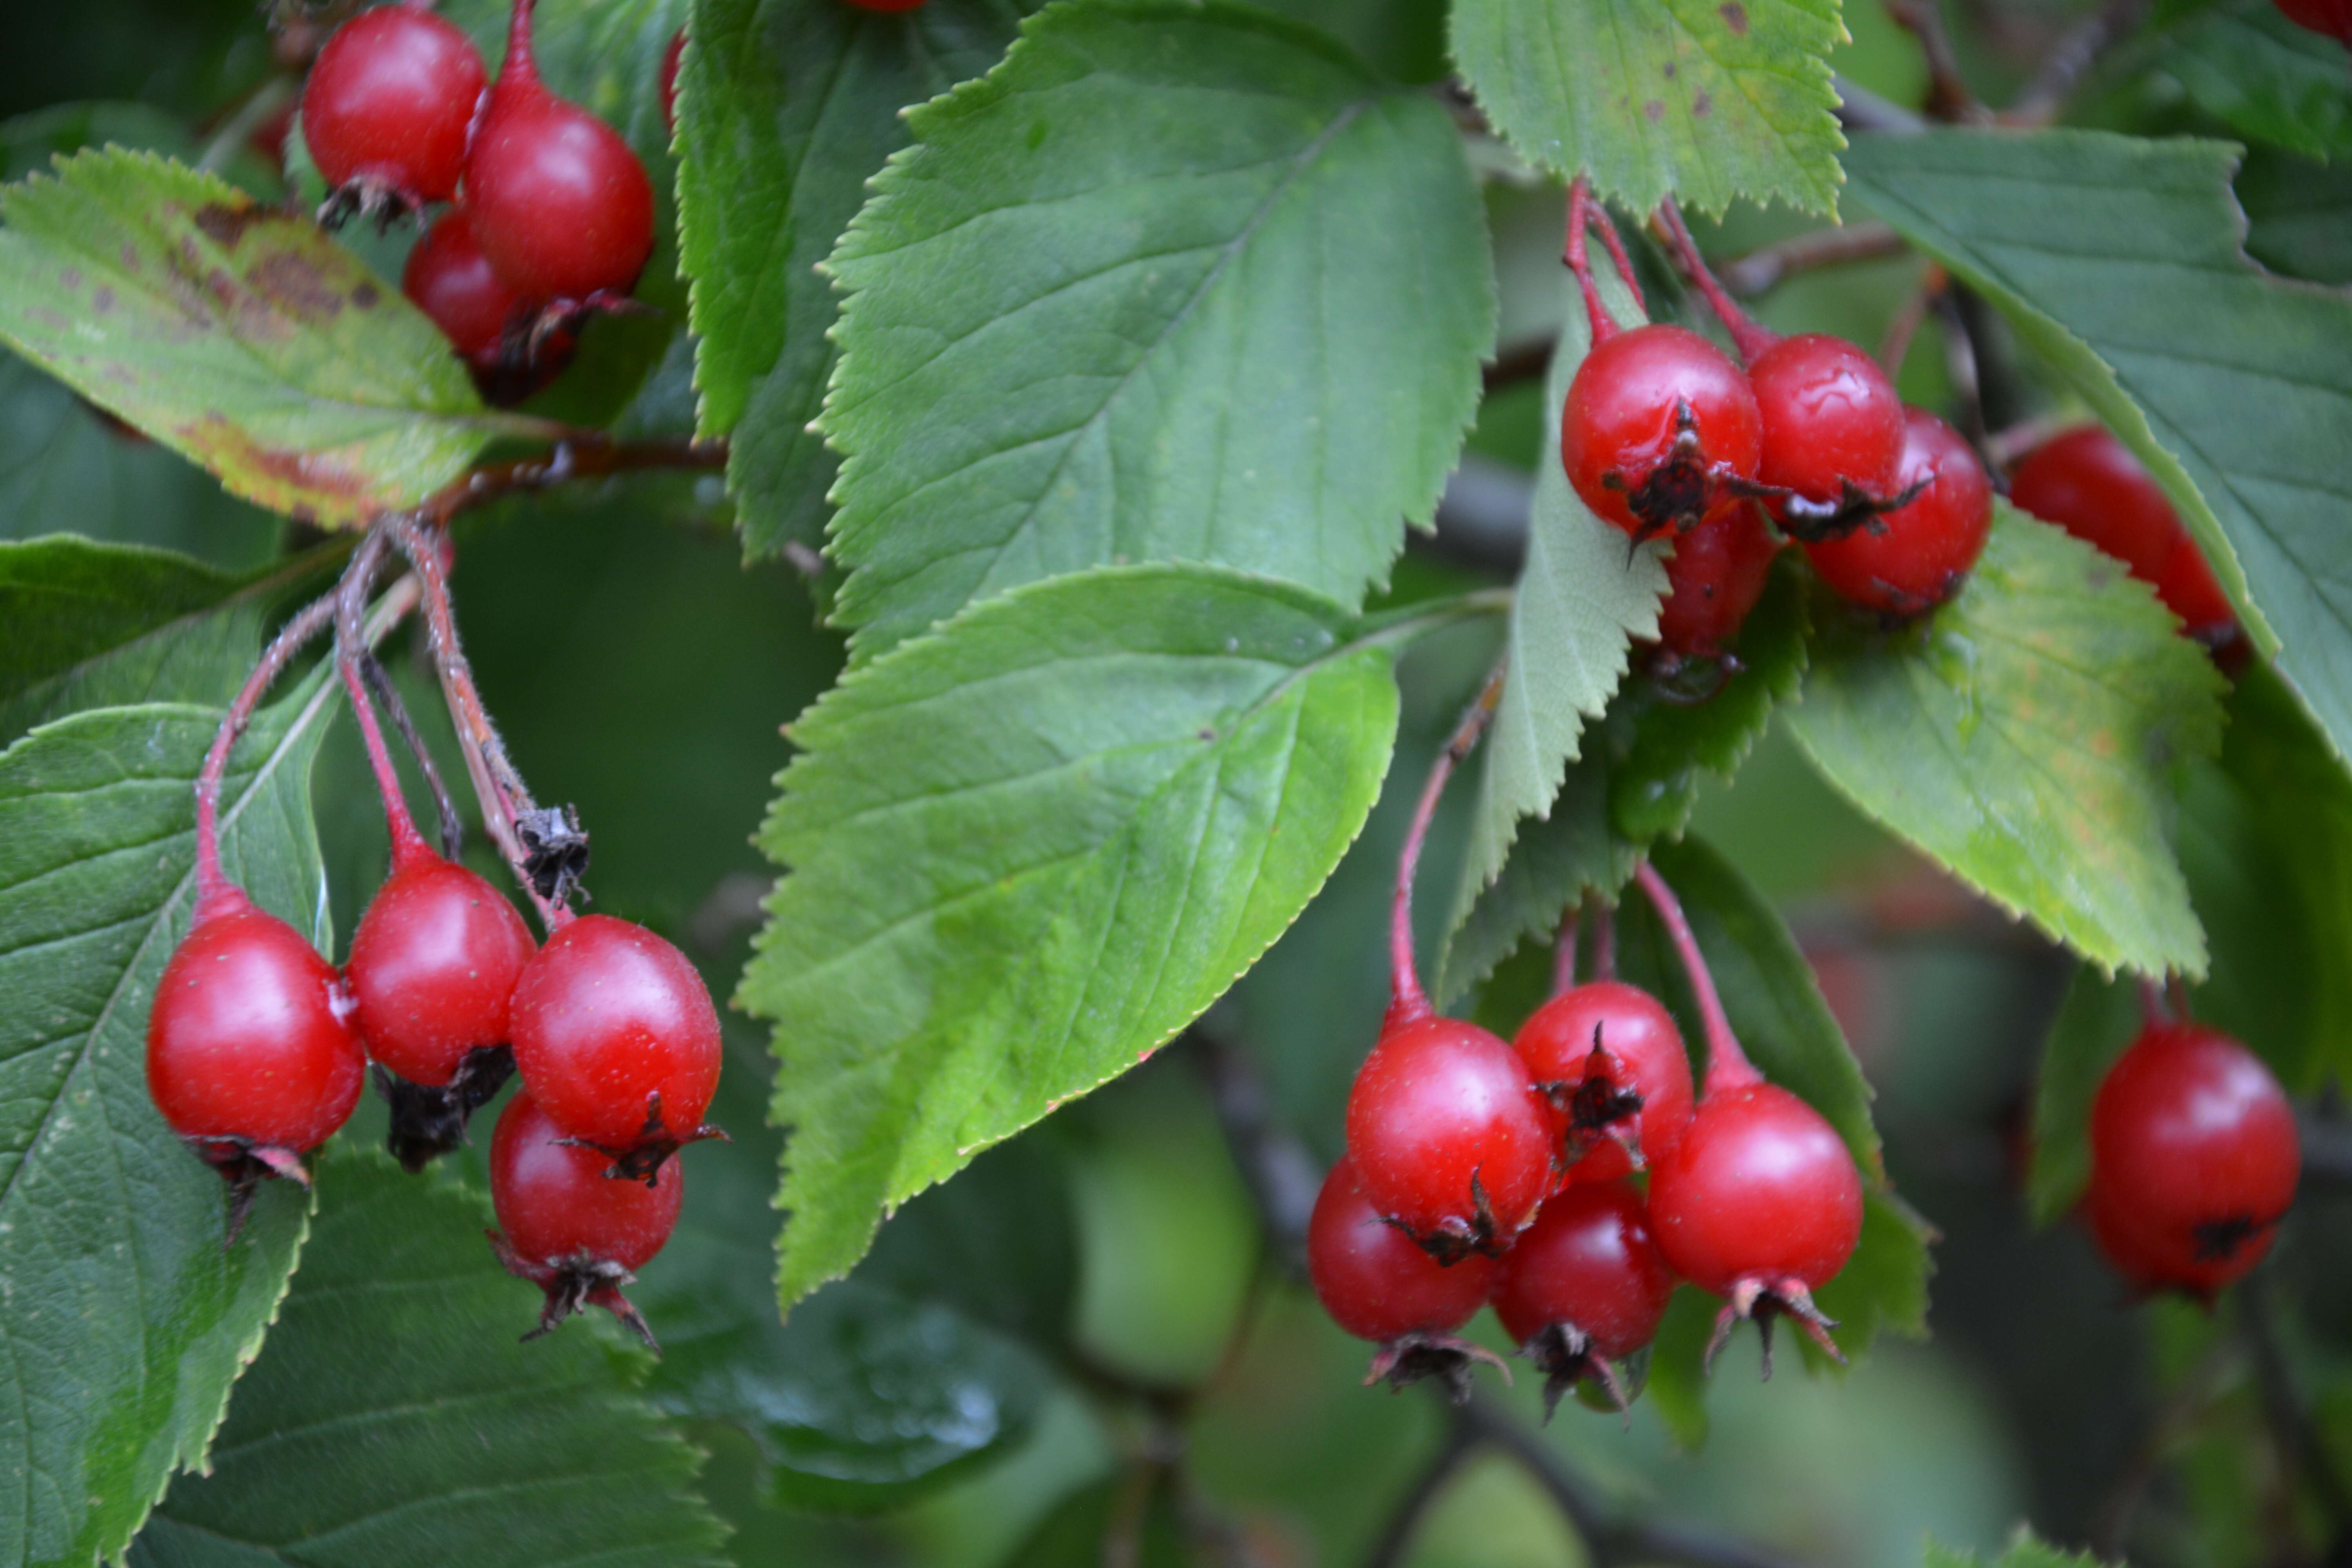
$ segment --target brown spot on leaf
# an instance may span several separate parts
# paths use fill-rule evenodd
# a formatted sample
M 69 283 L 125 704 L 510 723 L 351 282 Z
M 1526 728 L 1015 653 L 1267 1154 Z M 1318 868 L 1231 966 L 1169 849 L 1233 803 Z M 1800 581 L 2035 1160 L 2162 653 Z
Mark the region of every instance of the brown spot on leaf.
M 372 308 L 381 300 L 381 292 L 373 282 L 363 280 L 353 289 L 351 296 L 352 301 L 356 308 L 363 310 Z
M 1657 100 L 1651 100 L 1644 102 L 1643 111 L 1645 118 L 1654 124 L 1661 122 L 1664 113 L 1664 103 Z
M 1702 89 L 1695 96 L 1692 105 L 1693 118 L 1705 119 L 1712 112 L 1712 97 L 1706 90 Z
M 1748 29 L 1748 19 L 1744 5 L 1738 0 L 1728 0 L 1718 7 L 1718 13 L 1734 34 L 1739 36 L 1745 36 Z
M 1663 73 L 1667 79 L 1675 79 L 1678 74 L 1678 63 L 1670 60 L 1663 67 Z
M 131 276 L 138 276 L 142 269 L 140 255 L 137 247 L 132 243 L 126 241 L 121 247 L 119 258 L 122 269 Z
M 195 226 L 225 249 L 234 249 L 247 226 L 266 219 L 266 210 L 249 203 L 235 206 L 223 203 L 211 203 L 199 209 L 194 219 Z
M 233 489 L 265 491 L 264 499 L 299 521 L 316 522 L 320 515 L 320 501 L 331 503 L 339 519 L 362 509 L 353 504 L 372 498 L 373 485 L 368 475 L 324 454 L 280 450 L 260 446 L 248 432 L 217 413 L 206 413 L 199 419 L 174 426 L 174 433 L 199 461 L 231 481 Z
M 68 290 L 75 290 L 79 289 L 83 281 L 83 276 L 77 268 L 66 267 L 61 269 L 58 275 L 58 280 L 62 287 Z
M 331 319 L 341 311 L 345 297 L 326 280 L 316 263 L 297 252 L 282 251 L 268 256 L 250 270 L 247 282 L 263 300 L 279 305 L 295 314 Z
M 63 332 L 68 330 L 70 323 L 60 314 L 45 307 L 31 306 L 26 308 L 25 313 L 27 319 L 50 331 Z
M 116 295 L 110 287 L 100 285 L 94 292 L 92 300 L 93 308 L 96 313 L 104 314 L 111 310 L 116 301 Z

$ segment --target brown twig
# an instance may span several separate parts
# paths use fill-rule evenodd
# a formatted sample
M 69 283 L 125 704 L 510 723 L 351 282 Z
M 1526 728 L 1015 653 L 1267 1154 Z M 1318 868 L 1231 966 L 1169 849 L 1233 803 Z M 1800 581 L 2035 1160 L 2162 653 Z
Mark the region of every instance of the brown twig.
M 577 481 L 656 469 L 709 470 L 725 468 L 730 448 L 726 441 L 667 440 L 627 444 L 582 439 L 559 442 L 547 453 L 476 468 L 428 499 L 414 513 L 420 522 L 445 523 L 455 515 L 518 492 L 547 490 Z
M 2294 1384 L 2277 1333 L 2276 1306 L 2268 1270 L 2258 1268 L 2238 1286 L 2236 1307 L 2239 1327 L 2253 1364 L 2262 1406 L 2284 1469 L 2303 1473 L 2328 1521 L 2333 1541 L 2322 1558 L 2330 1564 L 2345 1561 L 2344 1543 L 2352 1538 L 2352 1495 Z
M 1884 0 L 1888 15 L 1916 39 L 1928 69 L 1930 83 L 1926 110 L 1930 119 L 1947 122 L 1984 123 L 1991 117 L 1968 87 L 1944 24 L 1938 0 Z
M 1841 124 L 1849 130 L 1905 134 L 1926 131 L 1928 123 L 1923 117 L 1837 74 L 1832 79 L 1832 87 L 1840 100 L 1837 112 Z
M 1485 365 L 1482 374 L 1484 391 L 1490 395 L 1498 389 L 1529 380 L 1538 379 L 1546 374 L 1557 344 L 1555 338 L 1546 337 L 1528 341 L 1499 349 L 1495 358 Z
M 2107 0 L 2097 10 L 2059 38 L 2031 79 L 1997 118 L 2003 124 L 2029 129 L 2045 125 L 2056 119 L 2081 83 L 2105 55 L 2135 30 L 2148 6 L 2148 0 Z
M 1465 1408 L 1452 1409 L 1450 1418 L 1438 1447 L 1430 1455 L 1403 1495 L 1394 1504 L 1365 1562 L 1365 1568 L 1396 1568 L 1405 1562 L 1423 1517 L 1450 1481 L 1480 1445 L 1468 1422 Z
M 1717 277 L 1732 294 L 1749 298 L 1767 292 L 1793 275 L 1822 268 L 1884 258 L 1903 253 L 1906 244 L 1890 226 L 1875 221 L 1813 230 L 1754 250 L 1717 267 Z

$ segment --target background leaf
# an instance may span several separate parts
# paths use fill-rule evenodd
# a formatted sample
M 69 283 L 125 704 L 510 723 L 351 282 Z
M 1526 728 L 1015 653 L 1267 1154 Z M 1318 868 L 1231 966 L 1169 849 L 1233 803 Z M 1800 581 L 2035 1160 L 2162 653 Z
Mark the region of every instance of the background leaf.
M 152 437 L 214 471 L 235 494 L 327 527 L 352 522 L 377 510 L 415 504 L 461 472 L 503 417 L 484 415 L 464 368 L 429 321 L 310 221 L 262 205 L 215 177 L 131 152 L 86 152 L 58 163 L 56 177 L 39 176 L 0 191 L 0 282 L 11 302 L 0 315 L 0 339 Z
M 320 1163 L 321 1204 L 315 1232 L 262 1355 L 241 1380 L 205 1473 L 177 1481 L 130 1554 L 135 1568 L 246 1568 L 249 1564 L 581 1563 L 717 1564 L 722 1529 L 690 1491 L 698 1458 L 633 1392 L 649 1357 L 581 1321 L 548 1340 L 520 1342 L 538 1306 L 530 1287 L 507 1275 L 481 1239 L 490 1205 L 443 1181 L 405 1178 L 385 1156 L 335 1144 Z
M 773 556 L 787 541 L 820 548 L 837 459 L 813 428 L 837 354 L 828 336 L 837 302 L 819 267 L 864 200 L 866 179 L 911 138 L 900 111 L 992 67 L 1013 38 L 1023 6 L 1011 0 L 933 0 L 910 12 L 885 15 L 845 5 L 808 5 L 791 0 L 699 0 L 679 77 L 681 262 L 690 277 L 700 433 L 731 436 L 729 472 L 747 556 Z
M 1564 774 L 1580 753 L 1587 721 L 1599 715 L 1627 671 L 1629 637 L 1654 636 L 1664 578 L 1663 541 L 1629 551 L 1624 535 L 1587 510 L 1571 488 L 1549 432 L 1558 431 L 1569 387 L 1590 346 L 1591 323 L 1579 298 L 1564 312 L 1559 342 L 1548 374 L 1541 428 L 1545 433 L 1530 506 L 1527 555 L 1509 612 L 1506 684 L 1482 752 L 1471 836 L 1450 928 L 1470 918 L 1474 902 L 1502 872 L 1528 817 L 1549 818 L 1558 810 Z M 1621 325 L 1643 320 L 1630 292 L 1604 266 L 1603 300 Z M 1491 967 L 1499 952 L 1473 956 Z M 1455 986 L 1448 954 L 1446 990 Z
M 144 1024 L 157 974 L 186 927 L 193 887 L 193 779 L 221 715 L 209 708 L 152 706 L 90 710 L 39 730 L 0 754 L 0 992 L 11 999 L 0 1024 L 0 1324 L 16 1394 L 0 1407 L 0 1469 L 23 1482 L 0 1489 L 0 1560 L 47 1563 L 119 1552 L 175 1469 L 199 1462 L 236 1374 L 259 1345 L 306 1226 L 304 1197 L 285 1184 L 266 1184 L 239 1243 L 225 1250 L 223 1184 L 172 1135 L 148 1100 L 143 1069 Z M 308 803 L 309 771 L 334 689 L 316 677 L 257 719 L 235 753 L 222 801 L 224 866 L 261 903 L 325 942 L 324 892 Z
M 2342 45 L 2288 21 L 2269 0 L 2230 0 L 2202 15 L 2175 34 L 2158 56 L 2158 66 L 2180 81 L 2197 105 L 2245 136 L 2325 160 L 2352 152 L 2352 60 Z
M 2090 965 L 2078 967 L 2045 1042 L 2033 1100 L 2032 1157 L 2027 1185 L 2028 1206 L 2036 1225 L 2047 1226 L 2066 1215 L 2083 1192 L 2091 1172 L 2088 1127 L 2091 1104 L 2106 1070 L 2137 1031 L 2141 1019 L 2138 988 L 2129 982 L 2101 977 Z
M 1452 11 L 1453 52 L 1491 123 L 1528 158 L 1563 179 L 1587 173 L 1597 194 L 1646 215 L 1671 194 L 1686 205 L 1720 213 L 1738 195 L 1826 214 L 1835 208 L 1842 147 L 1827 54 L 1844 36 L 1838 0 L 1459 0 Z
M 2101 1560 L 2087 1553 L 2065 1552 L 2040 1540 L 2026 1527 L 2021 1525 L 2011 1544 L 1989 1564 L 1980 1554 L 1953 1550 L 1930 1538 L 1926 1544 L 1926 1568 L 2101 1568 Z
M 2346 587 L 2344 512 L 2352 502 L 2352 477 L 2337 456 L 2352 447 L 2352 296 L 2278 282 L 2247 265 L 2229 183 L 2234 150 L 2209 141 L 2151 142 L 2087 132 L 2054 131 L 2026 135 L 1963 132 L 1864 138 L 1846 160 L 1855 193 L 1909 239 L 1987 295 L 2162 481 L 2255 636 L 2318 719 L 2340 756 L 2352 740 L 2352 590 Z
M 2102 967 L 2203 974 L 2206 944 L 2168 838 L 2176 769 L 2219 746 L 2221 679 L 2202 648 L 2182 637 L 2150 592 L 2105 554 L 2002 503 L 1984 554 L 1958 595 L 1923 621 L 1888 632 L 1860 616 L 1825 612 L 1802 701 L 1789 711 L 1790 728 L 1820 770 L 1858 805 L 2013 914 L 2022 914 Z
M 997 70 L 908 116 L 918 145 L 894 159 L 827 266 L 847 292 L 837 333 L 843 353 L 822 423 L 844 455 L 832 552 L 850 571 L 837 609 L 864 657 L 1011 585 L 1092 565 L 1168 558 L 1202 561 L 1296 581 L 1349 605 L 1386 574 L 1402 541 L 1397 520 L 1428 521 L 1473 411 L 1496 310 L 1484 226 L 1457 131 L 1432 96 L 1382 87 L 1317 33 L 1222 1 L 1108 0 L 1040 12 Z
M 2352 159 L 2328 165 L 2282 153 L 2250 151 L 2235 184 L 2236 194 L 2248 219 L 2247 249 L 2252 256 L 2272 269 L 2313 281 L 2336 285 L 2352 284 Z
M 1112 569 L 1046 582 L 975 607 L 942 631 L 847 678 L 793 727 L 802 747 L 759 842 L 790 874 L 779 885 L 740 1000 L 777 1024 L 777 1120 L 789 1125 L 780 1288 L 787 1304 L 857 1260 L 882 1214 L 1062 1102 L 1118 1075 L 1198 1015 L 1290 923 L 1357 834 L 1378 791 L 1397 723 L 1391 652 L 1412 625 L 1355 638 L 1339 608 L 1304 591 L 1197 566 Z

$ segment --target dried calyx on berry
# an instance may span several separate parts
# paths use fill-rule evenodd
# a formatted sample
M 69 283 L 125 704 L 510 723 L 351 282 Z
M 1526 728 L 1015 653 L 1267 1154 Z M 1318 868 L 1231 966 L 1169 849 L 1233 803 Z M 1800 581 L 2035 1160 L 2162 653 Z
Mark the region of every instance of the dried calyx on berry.
M 1643 1168 L 1676 1145 L 1691 1118 L 1694 1094 L 1687 1053 L 1673 1017 L 1656 999 L 1636 987 L 1613 980 L 1598 980 L 1565 990 L 1528 1018 L 1512 1045 L 1554 1113 L 1562 1165 L 1571 1182 L 1605 1182 Z
M 1310 1281 L 1327 1311 L 1345 1331 L 1379 1345 L 1364 1382 L 1387 1382 L 1397 1389 L 1425 1378 L 1438 1378 L 1458 1404 L 1469 1399 L 1472 1364 L 1482 1361 L 1509 1373 L 1497 1356 L 1454 1334 L 1484 1305 L 1495 1270 L 1493 1260 L 1477 1256 L 1442 1265 L 1391 1225 L 1365 1194 L 1351 1160 L 1345 1157 L 1329 1171 L 1312 1211 L 1306 1244 Z
M 1769 1376 L 1771 1324 L 1775 1317 L 1790 1317 L 1832 1360 L 1844 1360 L 1829 1331 L 1836 1326 L 1814 1303 L 1812 1292 L 1842 1270 L 1859 1241 L 1863 1215 L 1862 1180 L 1851 1152 L 1828 1121 L 1797 1095 L 1763 1080 L 1740 1048 L 1678 900 L 1646 863 L 1635 874 L 1685 965 L 1707 1031 L 1708 1064 L 1703 1093 L 1677 1145 L 1651 1164 L 1648 1215 L 1661 1251 L 1675 1273 L 1725 1300 L 1706 1356 L 1710 1365 L 1739 1321 L 1754 1319 L 1764 1337 L 1764 1373 Z
M 465 162 L 469 132 L 481 101 L 487 76 L 479 54 L 463 30 L 419 4 L 403 3 L 365 10 L 341 26 L 318 54 L 299 100 L 304 141 L 331 190 L 318 217 L 331 227 L 355 215 L 376 219 L 381 227 L 431 203 L 455 200 Z
M 486 1233 L 503 1267 L 542 1289 L 544 1299 L 538 1326 L 522 1336 L 527 1340 L 550 1331 L 565 1318 L 592 1306 L 607 1310 L 658 1352 L 650 1327 L 621 1289 L 665 1245 L 675 1226 L 682 1200 L 683 1171 L 672 1161 L 644 1183 L 609 1179 L 600 1155 L 575 1146 L 526 1090 L 514 1096 L 501 1114 L 492 1141 L 490 1169 L 492 1200 L 500 1228 Z
M 443 214 L 411 251 L 403 269 L 402 292 L 437 325 L 467 367 L 485 400 L 497 406 L 512 406 L 537 392 L 568 365 L 577 343 L 576 322 L 509 285 L 481 251 L 464 209 Z
M 1890 618 L 1905 619 L 1924 614 L 1953 596 L 1975 563 L 1990 534 L 1992 511 L 1991 482 L 1975 451 L 1953 426 L 1927 410 L 1908 408 L 1905 414 L 1903 447 L 1894 480 L 1899 495 L 1909 497 L 1842 538 L 1805 542 L 1801 547 L 1818 575 L 1843 599 Z

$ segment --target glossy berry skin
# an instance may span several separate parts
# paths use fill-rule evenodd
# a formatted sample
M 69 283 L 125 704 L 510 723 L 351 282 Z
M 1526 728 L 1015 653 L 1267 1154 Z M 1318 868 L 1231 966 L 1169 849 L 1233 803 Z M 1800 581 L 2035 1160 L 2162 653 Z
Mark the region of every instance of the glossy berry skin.
M 1522 1345 L 1553 1324 L 1570 1324 L 1590 1339 L 1591 1350 L 1612 1359 L 1630 1354 L 1653 1342 L 1675 1281 L 1653 1237 L 1642 1196 L 1623 1182 L 1573 1184 L 1546 1201 L 1536 1220 L 1497 1268 L 1490 1295 L 1501 1324 Z
M 654 197 L 646 171 L 625 141 L 594 114 L 548 91 L 539 79 L 529 40 L 532 0 L 517 0 L 506 62 L 477 128 L 467 163 L 465 195 L 476 239 L 503 278 L 524 294 L 540 299 L 585 300 L 600 293 L 625 294 L 635 286 L 654 245 Z
M 2162 1024 L 2147 1026 L 2109 1070 L 2094 1102 L 2091 1122 L 2093 1170 L 2087 1204 L 2101 1245 L 2126 1275 L 2146 1288 L 2171 1287 L 2208 1296 L 2245 1274 L 2268 1251 L 2278 1223 L 2292 1204 L 2300 1171 L 2299 1142 L 2292 1108 L 2275 1079 L 2260 1059 L 2226 1034 L 2193 1024 Z
M 1493 1254 L 1507 1245 L 1551 1187 L 1554 1139 L 1547 1110 L 1519 1057 L 1503 1041 L 1471 1023 L 1426 1016 L 1389 1027 L 1360 1068 L 1351 1089 L 1346 1116 L 1346 1141 L 1360 1184 L 1378 1211 L 1408 1229 L 1425 1246 L 1448 1256 L 1466 1247 Z
M 2018 507 L 2070 532 L 2122 563 L 2133 575 L 2152 585 L 2193 638 L 2216 647 L 2235 638 L 2234 610 L 2164 491 L 2128 448 L 2101 426 L 2084 425 L 2067 429 L 2035 448 L 2018 463 L 2011 476 L 2011 498 Z
M 1882 499 L 1895 492 L 1895 477 L 1904 443 L 1904 409 L 1891 381 L 1873 359 L 1852 342 L 1828 334 L 1804 333 L 1780 339 L 1755 356 L 1748 368 L 1763 426 L 1758 479 L 1816 503 L 1838 503 L 1849 482 L 1871 497 Z
M 1927 487 L 1910 502 L 1837 539 L 1802 542 L 1801 547 L 1822 581 L 1845 600 L 1892 616 L 1913 616 L 1937 606 L 1956 593 L 1981 552 L 1990 531 L 1992 503 L 1991 483 L 1976 454 L 1958 432 L 1931 412 L 1906 409 L 1903 453 L 1892 485 L 1896 494 L 1924 481 Z
M 527 323 L 536 303 L 509 284 L 494 268 L 475 240 L 467 213 L 460 208 L 443 215 L 411 250 L 403 269 L 402 292 L 440 328 L 460 357 L 478 368 L 498 363 L 511 331 Z
M 510 998 L 535 949 L 530 932 L 512 905 L 479 875 L 420 847 L 401 860 L 364 911 L 353 937 L 345 973 L 358 1005 L 357 1024 L 371 1058 L 412 1084 L 447 1086 L 468 1050 L 508 1044 Z
M 1777 1085 L 1754 1083 L 1714 1091 L 1702 1101 L 1676 1148 L 1653 1163 L 1649 1205 L 1652 1226 L 1665 1259 L 1677 1274 L 1712 1293 L 1727 1296 L 1742 1280 L 1790 1281 L 1815 1288 L 1842 1270 L 1859 1240 L 1863 1213 L 1863 1188 L 1853 1158 L 1835 1131 L 1801 1099 Z
M 365 1064 L 337 973 L 292 927 L 239 897 L 232 903 L 200 919 L 169 960 L 158 985 L 148 1026 L 146 1064 L 150 1094 L 172 1130 L 192 1142 L 222 1141 L 299 1154 L 320 1144 L 348 1120 L 362 1089 Z
M 589 915 L 573 921 L 551 937 L 524 970 L 513 994 L 510 1033 L 518 1071 L 532 1096 L 568 1133 L 618 1156 L 646 1142 L 684 1142 L 693 1136 L 719 1081 L 721 1049 L 718 1017 L 702 978 L 677 948 L 642 927 L 607 916 Z M 660 1127 L 647 1130 L 649 1096 L 659 1095 Z
M 1566 990 L 1530 1016 L 1514 1038 L 1513 1047 L 1552 1105 L 1570 1157 L 1569 1180 L 1578 1184 L 1612 1182 L 1636 1168 L 1620 1136 L 1636 1143 L 1645 1163 L 1656 1161 L 1678 1142 L 1693 1114 L 1694 1088 L 1687 1054 L 1673 1017 L 1656 999 L 1638 987 L 1613 981 L 1595 981 Z M 1638 1098 L 1638 1108 L 1623 1109 L 1614 1097 L 1627 1093 Z M 1594 1060 L 1596 1043 L 1608 1054 L 1605 1060 Z M 1621 1114 L 1605 1121 L 1598 1120 L 1613 1108 Z
M 318 55 L 300 98 L 304 139 L 322 176 L 335 188 L 361 180 L 394 194 L 409 206 L 456 198 L 466 158 L 467 137 L 488 78 L 478 53 L 462 29 L 430 11 L 403 3 L 363 11 L 338 29 Z
M 671 1237 L 682 1203 L 683 1177 L 678 1161 L 665 1162 L 652 1184 L 609 1178 L 604 1173 L 609 1163 L 594 1151 L 563 1143 L 562 1131 L 526 1092 L 517 1094 L 501 1112 L 493 1138 L 489 1162 L 492 1199 L 499 1223 L 512 1251 L 529 1262 L 556 1268 L 582 1258 L 633 1271 L 650 1260 Z
M 1409 1334 L 1444 1334 L 1465 1323 L 1486 1300 L 1496 1266 L 1491 1259 L 1471 1255 L 1449 1266 L 1438 1263 L 1402 1232 L 1385 1221 L 1360 1190 L 1351 1161 L 1343 1158 L 1328 1174 L 1308 1222 L 1307 1249 L 1309 1276 L 1318 1298 L 1338 1325 L 1355 1337 L 1381 1342 Z
M 1667 654 L 1683 660 L 1714 659 L 1730 647 L 1764 591 L 1780 547 L 1753 503 L 1740 501 L 1717 509 L 1696 526 L 1676 537 L 1665 564 L 1668 590 L 1660 605 L 1657 645 Z
M 2293 22 L 2309 30 L 2352 46 L 2352 0 L 2273 0 L 2280 13 Z
M 1592 513 L 1637 539 L 1668 527 L 1684 528 L 1736 501 L 1704 482 L 1675 485 L 1662 505 L 1641 505 L 1642 488 L 1669 464 L 1680 435 L 1678 407 L 1689 409 L 1698 455 L 1706 463 L 1744 479 L 1756 474 L 1762 433 L 1755 397 L 1740 370 L 1707 339 L 1677 325 L 1654 323 L 1614 333 L 1597 343 L 1576 371 L 1562 413 L 1562 458 L 1573 489 Z

